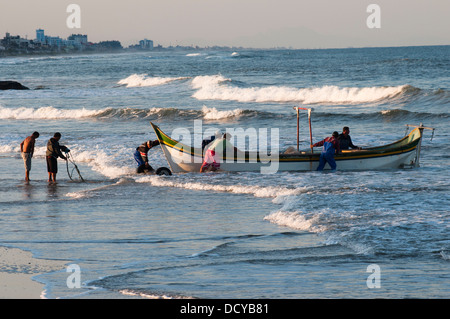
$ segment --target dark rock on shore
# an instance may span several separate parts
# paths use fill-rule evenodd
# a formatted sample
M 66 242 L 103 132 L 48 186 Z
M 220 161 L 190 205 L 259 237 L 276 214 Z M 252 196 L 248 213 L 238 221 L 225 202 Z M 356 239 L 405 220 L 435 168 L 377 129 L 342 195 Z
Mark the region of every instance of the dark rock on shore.
M 28 90 L 30 89 L 26 87 L 22 85 L 22 84 L 15 81 L 0 81 L 0 90 Z

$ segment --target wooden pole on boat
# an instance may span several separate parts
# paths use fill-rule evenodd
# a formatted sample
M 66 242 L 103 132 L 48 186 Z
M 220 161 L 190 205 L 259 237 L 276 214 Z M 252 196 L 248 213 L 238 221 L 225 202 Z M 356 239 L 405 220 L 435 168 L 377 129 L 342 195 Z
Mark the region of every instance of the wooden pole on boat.
M 311 154 L 313 154 L 313 146 L 312 148 L 313 142 L 312 135 L 311 118 L 311 113 L 312 109 L 310 107 L 308 110 L 308 116 L 309 126 L 310 136 Z
M 312 146 L 313 142 L 312 135 L 311 116 L 311 111 L 314 109 L 310 108 L 294 107 L 295 110 L 296 108 L 297 114 L 297 151 L 299 151 L 299 110 L 306 110 L 308 111 L 308 115 L 309 129 L 310 137 L 311 153 L 313 153 L 313 148 Z
M 298 107 L 296 108 L 297 112 L 297 151 L 299 151 L 299 109 Z

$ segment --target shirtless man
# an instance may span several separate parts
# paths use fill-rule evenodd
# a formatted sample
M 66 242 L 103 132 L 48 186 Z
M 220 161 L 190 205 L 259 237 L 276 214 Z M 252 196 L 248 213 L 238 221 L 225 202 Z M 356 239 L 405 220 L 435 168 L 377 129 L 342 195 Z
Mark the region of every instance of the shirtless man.
M 33 156 L 34 152 L 35 142 L 36 138 L 38 138 L 40 134 L 38 132 L 34 132 L 32 135 L 27 137 L 20 145 L 21 154 L 24 161 L 25 171 L 25 181 L 30 181 L 29 175 L 31 168 L 31 160 Z

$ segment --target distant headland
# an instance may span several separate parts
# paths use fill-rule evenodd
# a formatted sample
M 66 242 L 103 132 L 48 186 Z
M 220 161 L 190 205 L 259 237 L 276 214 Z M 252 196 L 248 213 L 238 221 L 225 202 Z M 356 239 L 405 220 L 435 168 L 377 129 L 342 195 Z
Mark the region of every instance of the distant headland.
M 23 38 L 19 35 L 13 36 L 8 32 L 3 39 L 0 39 L 0 57 L 15 56 L 42 55 L 55 55 L 64 54 L 87 53 L 127 52 L 143 51 L 190 50 L 215 49 L 241 49 L 243 48 L 217 46 L 202 48 L 195 46 L 174 46 L 164 47 L 160 45 L 154 46 L 153 40 L 144 39 L 140 40 L 138 44 L 131 45 L 125 48 L 118 40 L 104 41 L 96 43 L 88 41 L 88 35 L 78 34 L 72 34 L 66 39 L 56 36 L 48 36 L 43 29 L 36 29 L 36 39 L 31 39 Z

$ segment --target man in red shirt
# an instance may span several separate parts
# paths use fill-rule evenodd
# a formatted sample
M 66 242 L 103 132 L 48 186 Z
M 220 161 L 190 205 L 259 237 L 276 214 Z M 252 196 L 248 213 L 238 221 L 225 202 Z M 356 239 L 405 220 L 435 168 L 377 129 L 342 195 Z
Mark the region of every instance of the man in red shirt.
M 336 130 L 331 137 L 328 137 L 321 141 L 314 144 L 313 147 L 323 146 L 322 152 L 320 156 L 319 162 L 318 171 L 322 171 L 326 163 L 328 163 L 332 170 L 336 170 L 336 163 L 334 159 L 334 155 L 340 153 L 340 147 L 338 139 L 339 134 Z
M 40 134 L 38 132 L 34 132 L 32 135 L 27 137 L 20 145 L 21 154 L 24 161 L 25 171 L 25 180 L 28 181 L 30 180 L 29 175 L 31 168 L 31 160 L 33 156 L 34 152 L 35 142 L 36 138 L 38 138 Z

